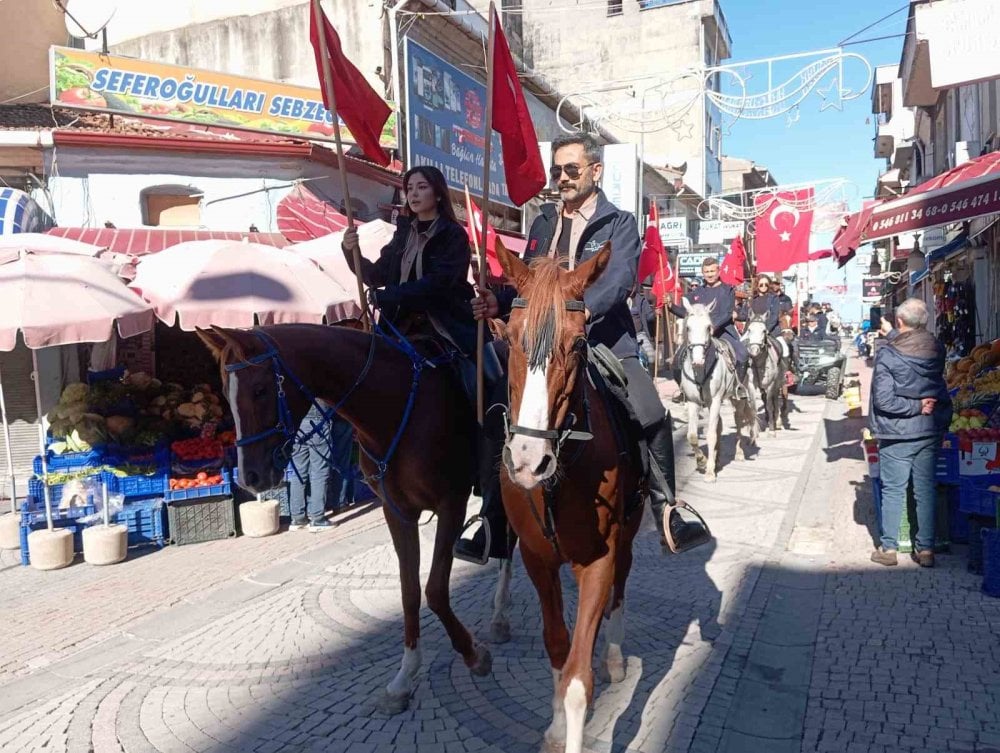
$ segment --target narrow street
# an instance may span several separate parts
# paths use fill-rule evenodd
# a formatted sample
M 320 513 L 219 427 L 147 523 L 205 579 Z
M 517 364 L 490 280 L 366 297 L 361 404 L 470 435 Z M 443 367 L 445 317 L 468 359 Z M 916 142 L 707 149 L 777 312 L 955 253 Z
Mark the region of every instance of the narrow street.
M 551 714 L 551 676 L 544 657 L 536 598 L 520 564 L 515 567 L 511 643 L 493 646 L 493 676 L 474 679 L 452 652 L 434 615 L 424 609 L 422 680 L 409 710 L 393 718 L 376 711 L 375 698 L 399 666 L 401 629 L 396 560 L 379 510 L 359 510 L 328 538 L 301 533 L 179 547 L 108 570 L 78 565 L 57 575 L 15 566 L 5 552 L 0 578 L 0 606 L 10 617 L 3 626 L 4 662 L 0 683 L 0 750 L 127 752 L 296 751 L 536 751 Z M 638 539 L 627 610 L 627 678 L 619 685 L 598 684 L 588 728 L 588 749 L 595 752 L 982 751 L 999 746 L 998 604 L 979 593 L 979 578 L 966 573 L 964 556 L 941 556 L 937 570 L 923 571 L 906 559 L 893 571 L 870 564 L 870 494 L 858 440 L 864 419 L 846 417 L 844 401 L 792 397 L 791 430 L 761 436 L 759 451 L 737 464 L 728 422 L 718 484 L 705 484 L 696 470 L 679 421 L 676 436 L 681 495 L 706 515 L 717 541 L 681 556 L 662 556 L 649 514 Z M 452 580 L 456 611 L 479 636 L 487 636 L 496 568 L 458 564 Z M 432 522 L 422 530 L 426 556 L 435 530 Z M 565 578 L 568 614 L 575 606 L 570 577 Z M 853 360 L 850 370 L 867 377 L 866 367 Z

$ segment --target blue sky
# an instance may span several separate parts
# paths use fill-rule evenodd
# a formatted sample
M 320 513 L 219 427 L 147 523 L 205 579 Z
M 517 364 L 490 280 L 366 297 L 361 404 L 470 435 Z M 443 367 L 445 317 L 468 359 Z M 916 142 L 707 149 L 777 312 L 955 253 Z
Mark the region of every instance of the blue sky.
M 814 92 L 800 105 L 797 122 L 789 124 L 786 116 L 762 121 L 740 120 L 733 124 L 721 147 L 724 154 L 751 159 L 769 168 L 780 183 L 794 183 L 842 177 L 854 184 L 850 198 L 852 211 L 859 206 L 861 198 L 871 195 L 884 161 L 873 158 L 873 139 L 876 126 L 871 110 L 870 86 L 860 98 L 844 102 L 842 111 L 832 108 L 821 111 L 824 101 Z M 729 24 L 732 41 L 732 57 L 726 64 L 836 47 L 840 41 L 907 4 L 904 0 L 839 0 L 835 3 L 804 3 L 800 0 L 719 0 Z M 844 50 L 861 54 L 874 66 L 898 63 L 903 40 L 899 37 L 876 42 L 845 46 Z M 846 320 L 860 318 L 860 274 L 854 261 L 845 267 L 850 288 L 848 300 L 839 301 L 829 293 L 818 292 L 818 299 L 828 300 L 841 310 Z M 857 40 L 904 33 L 907 13 L 902 11 L 858 36 Z M 845 272 L 828 259 L 811 264 L 810 275 L 822 284 L 844 284 Z M 864 73 L 856 66 L 846 76 L 845 85 L 857 87 Z M 811 238 L 813 249 L 830 247 L 830 235 L 814 234 Z M 752 93 L 760 92 L 763 69 L 757 69 L 748 85 Z M 790 74 L 809 61 L 776 71 Z M 827 76 L 818 88 L 826 90 L 833 78 Z

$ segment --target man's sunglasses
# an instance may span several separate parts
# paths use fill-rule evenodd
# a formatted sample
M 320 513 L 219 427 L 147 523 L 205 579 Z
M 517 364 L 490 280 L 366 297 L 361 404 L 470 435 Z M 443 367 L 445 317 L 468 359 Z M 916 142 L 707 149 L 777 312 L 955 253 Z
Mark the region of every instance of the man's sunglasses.
M 559 180 L 564 172 L 568 178 L 572 180 L 578 179 L 581 175 L 583 170 L 596 163 L 589 163 L 581 166 L 572 163 L 564 165 L 554 165 L 550 167 L 549 172 L 552 180 Z

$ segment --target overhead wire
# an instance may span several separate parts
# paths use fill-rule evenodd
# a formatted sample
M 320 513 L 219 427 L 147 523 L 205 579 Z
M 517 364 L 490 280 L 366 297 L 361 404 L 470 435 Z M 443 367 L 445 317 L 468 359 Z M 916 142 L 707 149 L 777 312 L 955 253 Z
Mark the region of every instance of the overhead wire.
M 837 46 L 840 47 L 844 46 L 854 38 L 875 27 L 905 10 L 910 8 L 909 2 L 904 5 L 853 33 L 839 42 Z

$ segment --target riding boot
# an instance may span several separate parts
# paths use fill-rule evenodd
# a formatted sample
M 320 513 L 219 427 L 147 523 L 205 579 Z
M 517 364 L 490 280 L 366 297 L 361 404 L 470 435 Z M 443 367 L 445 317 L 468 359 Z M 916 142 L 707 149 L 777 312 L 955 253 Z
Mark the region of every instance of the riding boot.
M 501 496 L 499 467 L 503 441 L 481 436 L 480 443 L 479 469 L 483 503 L 479 514 L 470 518 L 453 546 L 453 554 L 455 558 L 482 565 L 487 563 L 490 558 L 508 559 L 514 546 L 508 535 L 508 523 Z M 467 532 L 480 523 L 470 537 Z
M 746 386 L 749 361 L 737 361 L 735 365 L 737 381 L 736 394 L 737 398 L 742 399 L 749 399 L 749 392 Z
M 674 505 L 676 488 L 673 441 L 672 416 L 668 413 L 662 421 L 646 430 L 646 437 L 649 453 L 650 470 L 648 480 L 650 503 L 652 511 L 660 533 L 661 545 L 667 544 L 663 528 L 669 506 Z

